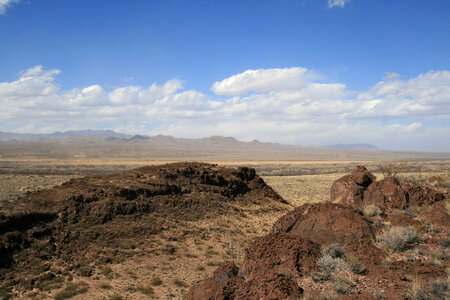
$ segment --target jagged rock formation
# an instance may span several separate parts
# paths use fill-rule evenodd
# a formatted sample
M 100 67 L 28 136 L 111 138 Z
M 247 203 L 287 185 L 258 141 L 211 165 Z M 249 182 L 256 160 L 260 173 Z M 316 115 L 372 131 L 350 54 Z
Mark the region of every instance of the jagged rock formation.
M 448 190 L 420 184 L 411 184 L 407 183 L 402 185 L 398 179 L 394 177 L 387 177 L 377 182 L 374 175 L 363 166 L 359 166 L 352 171 L 351 175 L 346 175 L 337 180 L 331 187 L 331 202 L 352 206 L 358 209 L 365 205 L 375 205 L 383 210 L 390 209 L 403 209 L 407 207 L 430 205 L 436 202 L 441 201 L 450 196 Z
M 117 253 L 108 254 L 104 250 L 117 248 L 121 245 L 145 243 L 150 236 L 176 226 L 180 226 L 181 222 L 198 220 L 228 214 L 239 214 L 240 207 L 251 206 L 263 209 L 269 207 L 281 207 L 284 200 L 257 175 L 254 169 L 246 168 L 226 168 L 215 165 L 199 163 L 176 163 L 160 166 L 151 166 L 109 175 L 73 179 L 60 186 L 31 193 L 12 202 L 7 203 L 0 208 L 0 267 L 4 268 L 0 273 L 0 289 L 31 289 L 40 280 L 36 274 L 48 272 L 50 268 L 49 261 L 60 260 L 59 274 L 52 273 L 49 277 L 66 277 L 75 272 L 84 276 L 92 275 L 94 266 L 83 264 L 83 257 L 90 253 L 98 265 L 118 258 Z
M 447 233 L 450 228 L 448 209 L 449 204 L 448 190 L 418 185 L 401 185 L 396 178 L 385 178 L 379 182 L 364 166 L 358 166 L 352 173 L 337 180 L 331 188 L 331 201 L 313 204 L 305 204 L 282 216 L 273 226 L 272 233 L 257 239 L 248 249 L 239 270 L 232 261 L 217 268 L 212 277 L 194 284 L 189 291 L 188 299 L 202 300 L 223 299 L 298 299 L 303 296 L 315 299 L 321 298 L 326 299 L 417 299 L 442 299 L 450 296 L 446 271 L 450 264 Z M 364 212 L 360 209 L 369 204 L 383 209 L 372 213 Z M 400 209 L 429 205 L 430 209 L 418 209 L 413 216 L 411 211 Z M 439 263 L 433 262 L 437 253 L 441 253 Z

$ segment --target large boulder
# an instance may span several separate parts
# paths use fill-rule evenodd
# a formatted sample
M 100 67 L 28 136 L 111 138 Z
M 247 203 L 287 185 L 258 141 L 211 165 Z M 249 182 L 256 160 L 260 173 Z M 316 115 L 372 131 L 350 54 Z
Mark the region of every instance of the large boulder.
M 275 271 L 281 273 L 288 273 L 297 277 L 305 275 L 317 269 L 316 261 L 320 254 L 320 245 L 309 240 L 293 234 L 285 233 L 272 233 L 264 237 L 257 239 L 246 251 L 245 259 L 240 270 L 240 274 L 246 278 L 253 278 L 258 275 L 267 273 L 269 271 Z
M 408 204 L 407 198 L 405 193 L 402 188 L 398 180 L 394 177 L 387 177 L 382 180 L 377 182 L 372 183 L 364 193 L 363 199 L 364 205 L 375 205 L 384 210 L 387 209 L 401 209 L 405 208 Z
M 440 189 L 435 187 L 423 185 L 415 184 L 403 184 L 402 188 L 408 198 L 408 202 L 410 206 L 416 206 L 431 205 L 435 203 L 441 201 L 445 199 L 449 196 L 448 190 L 444 189 Z
M 378 207 L 383 211 L 391 209 L 402 209 L 413 206 L 418 206 L 431 205 L 442 200 L 450 198 L 448 189 L 421 184 L 412 184 L 406 183 L 402 184 L 396 177 L 386 177 L 380 181 L 376 181 L 376 177 L 363 166 L 358 166 L 352 171 L 350 175 L 345 175 L 334 182 L 330 191 L 331 202 L 353 207 L 359 209 L 367 205 L 374 205 Z
M 373 245 L 375 238 L 375 230 L 369 222 L 361 215 L 359 211 L 351 207 L 333 203 L 325 202 L 326 203 L 305 204 L 295 209 L 279 219 L 274 225 L 272 231 L 276 233 L 284 232 L 292 234 L 311 241 L 320 245 L 338 244 L 342 246 L 344 250 L 351 253 L 356 257 L 363 259 L 370 257 L 370 261 L 374 264 L 379 264 L 384 256 L 383 252 Z
M 261 273 L 248 280 L 242 276 L 238 275 L 238 269 L 233 262 L 225 262 L 215 271 L 212 277 L 198 282 L 192 285 L 188 293 L 188 300 L 214 300 L 218 299 L 223 300 L 229 299 L 240 300 L 250 299 L 259 300 L 284 299 L 298 299 L 302 296 L 303 290 L 296 282 L 293 278 L 284 274 L 271 272 Z
M 376 177 L 363 166 L 357 166 L 350 174 L 342 177 L 334 182 L 331 188 L 331 201 L 335 203 L 339 203 L 356 207 L 361 207 L 363 200 L 363 194 L 367 187 L 375 181 Z

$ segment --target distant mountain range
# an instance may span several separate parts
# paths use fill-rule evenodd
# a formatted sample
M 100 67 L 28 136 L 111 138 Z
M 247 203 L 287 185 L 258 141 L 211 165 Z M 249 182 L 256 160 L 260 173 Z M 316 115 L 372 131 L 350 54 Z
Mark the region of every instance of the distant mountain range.
M 232 137 L 213 136 L 204 138 L 189 139 L 163 135 L 152 136 L 138 135 L 128 135 L 108 130 L 82 130 L 78 131 L 57 132 L 48 134 L 27 134 L 0 132 L 0 158 L 34 158 L 79 159 L 103 159 L 108 158 L 120 160 L 156 160 L 171 161 L 175 160 L 192 161 L 250 161 L 267 160 L 278 161 L 282 160 L 289 161 L 322 160 L 328 161 L 345 160 L 378 160 L 390 158 L 394 160 L 409 159 L 417 157 L 436 158 L 448 158 L 450 153 L 425 153 L 406 151 L 391 151 L 379 150 L 376 146 L 367 143 L 327 145 L 320 147 L 293 145 L 286 145 L 255 140 L 247 142 L 240 141 Z
M 100 138 L 107 142 L 141 142 L 139 141 L 156 142 L 165 145 L 176 144 L 183 143 L 181 144 L 191 143 L 212 145 L 249 144 L 256 146 L 287 146 L 275 143 L 263 143 L 257 140 L 254 140 L 250 142 L 242 142 L 232 137 L 213 136 L 204 138 L 193 139 L 177 138 L 171 136 L 159 135 L 155 136 L 137 135 L 129 135 L 121 133 L 118 133 L 112 130 L 70 130 L 72 131 L 61 132 L 57 132 L 46 134 L 16 133 L 4 132 L 0 131 L 0 140 L 7 141 L 16 140 L 49 139 L 54 139 L 87 138 Z M 364 143 L 358 144 L 341 144 L 320 146 L 323 148 L 343 150 L 379 150 L 375 145 Z
M 127 136 L 126 134 L 118 133 L 111 130 L 70 130 L 72 131 L 61 132 L 57 132 L 46 134 L 17 133 L 4 132 L 0 131 L 0 140 L 26 140 L 40 138 L 57 138 L 80 137 L 123 137 Z
M 327 145 L 321 146 L 324 148 L 342 150 L 378 150 L 380 149 L 376 146 L 372 144 L 366 143 L 358 143 L 356 144 L 341 144 Z

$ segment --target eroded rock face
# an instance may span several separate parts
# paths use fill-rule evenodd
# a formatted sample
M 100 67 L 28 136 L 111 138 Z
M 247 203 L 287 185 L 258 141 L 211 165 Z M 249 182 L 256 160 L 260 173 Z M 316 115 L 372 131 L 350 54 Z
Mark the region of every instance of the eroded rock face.
M 115 247 L 128 242 L 139 243 L 150 235 L 157 234 L 166 228 L 172 228 L 182 222 L 228 214 L 236 214 L 247 207 L 255 207 L 263 209 L 283 209 L 285 201 L 256 174 L 255 170 L 247 167 L 235 168 L 227 168 L 205 163 L 176 163 L 166 165 L 145 167 L 109 175 L 88 177 L 73 179 L 60 186 L 31 193 L 12 202 L 4 204 L 0 209 L 0 267 L 10 267 L 12 272 L 0 272 L 0 284 L 5 276 L 16 277 L 23 281 L 35 282 L 29 269 L 30 264 L 37 268 L 39 264 L 46 265 L 49 260 L 64 258 L 71 263 L 67 268 L 72 269 L 85 253 L 99 251 L 107 247 Z M 16 256 L 19 251 L 27 251 Z
M 320 245 L 300 236 L 287 233 L 272 233 L 255 241 L 246 251 L 245 259 L 243 263 L 239 274 L 247 278 L 253 278 L 268 272 L 288 272 L 294 275 L 301 276 L 311 272 L 313 270 L 317 270 L 316 260 L 320 255 Z
M 448 191 L 431 186 L 414 184 L 401 184 L 397 178 L 393 177 L 387 177 L 377 182 L 375 176 L 362 166 L 357 166 L 351 173 L 351 175 L 345 175 L 334 182 L 330 190 L 331 202 L 338 203 L 354 207 L 358 209 L 366 205 L 375 205 L 384 211 L 388 209 L 403 209 L 407 207 L 418 206 L 431 205 L 436 202 L 441 201 L 450 197 Z
M 193 285 L 189 294 L 192 299 L 295 299 L 300 296 L 303 289 L 296 283 L 298 279 L 308 276 L 313 272 L 320 271 L 316 261 L 321 257 L 321 247 L 330 244 L 339 244 L 345 252 L 367 263 L 366 266 L 370 273 L 373 265 L 380 264 L 384 253 L 373 245 L 375 237 L 373 228 L 354 208 L 328 202 L 326 203 L 306 204 L 295 209 L 279 219 L 273 226 L 273 232 L 254 241 L 246 251 L 242 266 L 237 275 L 219 286 L 215 283 L 220 281 L 223 266 L 216 271 L 213 277 L 199 282 Z M 206 296 L 202 291 L 208 291 Z
M 224 300 L 229 299 L 241 300 L 250 299 L 258 300 L 281 299 L 298 299 L 302 296 L 303 290 L 292 278 L 284 274 L 271 272 L 260 273 L 249 279 L 239 275 L 238 269 L 233 262 L 225 262 L 215 271 L 212 277 L 199 282 L 190 287 L 187 298 L 191 300 L 211 300 L 220 299 Z
M 394 226 L 409 226 L 419 231 L 429 222 L 441 228 L 434 233 L 425 230 L 427 239 L 431 234 L 436 234 L 426 242 L 429 244 L 448 243 L 441 233 L 448 229 L 450 221 L 446 208 L 446 193 L 430 187 L 403 186 L 396 178 L 389 177 L 379 181 L 364 167 L 359 166 L 349 175 L 342 177 L 334 183 L 331 191 L 332 200 L 339 203 L 328 202 L 302 205 L 278 219 L 273 226 L 271 233 L 254 241 L 246 251 L 239 271 L 234 264 L 228 263 L 220 267 L 211 278 L 195 283 L 189 291 L 189 299 L 294 299 L 304 292 L 309 297 L 317 299 L 323 296 L 322 292 L 330 288 L 330 279 L 335 285 L 344 284 L 338 281 L 351 271 L 355 288 L 349 291 L 339 290 L 336 299 L 378 299 L 380 290 L 386 299 L 402 299 L 410 289 L 409 277 L 412 273 L 423 282 L 438 278 L 446 278 L 444 266 L 430 264 L 427 255 L 423 253 L 421 258 L 411 257 L 412 251 L 407 253 L 391 253 L 391 249 L 376 236 Z M 344 266 L 345 272 L 321 277 L 325 270 L 324 265 L 335 263 L 332 253 L 340 253 L 338 258 Z M 380 214 L 362 214 L 360 207 L 369 204 L 376 205 L 384 211 Z M 416 212 L 399 210 L 410 205 L 431 205 L 418 210 L 417 219 L 412 216 Z M 412 242 L 405 246 L 412 250 L 416 245 Z M 432 251 L 426 246 L 422 252 Z M 393 240 L 401 237 L 392 235 Z
M 364 192 L 370 184 L 371 185 L 377 178 L 363 166 L 357 166 L 350 174 L 342 177 L 333 183 L 331 190 L 331 201 L 336 203 L 340 203 L 346 205 L 357 207 L 361 206 L 364 196 Z
M 279 219 L 273 226 L 273 232 L 286 232 L 309 240 L 320 245 L 338 244 L 342 246 L 344 250 L 350 252 L 355 256 L 363 259 L 370 257 L 371 262 L 374 264 L 380 263 L 384 254 L 372 244 L 375 238 L 375 230 L 369 222 L 362 216 L 360 212 L 351 207 L 333 203 L 325 202 L 326 203 L 306 204 L 298 207 Z
M 376 180 L 376 177 L 363 166 L 359 165 L 361 166 L 357 166 L 351 173 L 351 176 L 355 183 L 359 185 L 364 187 L 368 187 L 371 184 Z
M 375 205 L 384 210 L 388 209 L 401 209 L 405 208 L 408 204 L 407 198 L 399 182 L 396 178 L 392 177 L 387 177 L 380 181 L 372 183 L 364 192 L 363 201 L 364 205 Z

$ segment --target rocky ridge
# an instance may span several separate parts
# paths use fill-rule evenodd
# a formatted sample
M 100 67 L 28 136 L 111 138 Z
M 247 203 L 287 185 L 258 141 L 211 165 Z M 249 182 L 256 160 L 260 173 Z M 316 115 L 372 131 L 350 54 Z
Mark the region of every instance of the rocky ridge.
M 246 251 L 245 257 L 239 267 L 233 262 L 226 262 L 215 271 L 212 277 L 194 284 L 189 291 L 188 299 L 375 299 L 442 299 L 450 297 L 448 274 L 450 263 L 450 194 L 448 189 L 422 184 L 401 183 L 396 177 L 387 177 L 379 181 L 364 166 L 358 166 L 351 173 L 337 180 L 331 188 L 331 200 L 323 203 L 304 204 L 280 218 L 274 225 L 271 233 L 256 240 Z
M 100 273 L 100 269 L 110 263 L 133 257 L 136 252 L 135 247 L 161 253 L 174 253 L 175 249 L 170 243 L 155 249 L 151 238 L 166 232 L 169 241 L 176 241 L 195 234 L 195 228 L 187 226 L 185 222 L 194 222 L 224 216 L 245 215 L 249 211 L 285 209 L 285 201 L 273 190 L 250 167 L 226 168 L 211 164 L 197 163 L 176 163 L 159 166 L 151 166 L 109 175 L 78 178 L 70 180 L 61 186 L 29 193 L 23 197 L 5 204 L 0 209 L 0 295 L 18 296 L 29 290 L 38 290 L 56 282 L 63 282 L 76 276 L 89 277 Z

